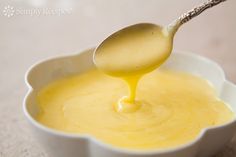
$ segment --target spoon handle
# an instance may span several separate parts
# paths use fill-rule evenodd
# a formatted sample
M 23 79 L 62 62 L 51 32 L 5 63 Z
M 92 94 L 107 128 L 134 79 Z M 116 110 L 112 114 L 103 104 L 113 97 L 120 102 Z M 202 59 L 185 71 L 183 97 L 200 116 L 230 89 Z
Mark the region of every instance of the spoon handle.
M 227 0 L 208 0 L 208 1 L 203 3 L 198 6 L 195 7 L 191 10 L 181 15 L 178 19 L 180 22 L 179 24 L 181 25 L 187 22 L 193 18 L 197 16 L 203 12 L 205 10 L 219 4 L 220 3 L 225 1 Z
M 227 1 L 225 0 L 209 0 L 197 6 L 185 13 L 181 15 L 178 19 L 173 22 L 167 27 L 169 31 L 170 32 L 175 33 L 179 27 L 183 24 L 187 22 L 193 18 L 197 16 L 207 9 L 212 7 L 222 2 Z

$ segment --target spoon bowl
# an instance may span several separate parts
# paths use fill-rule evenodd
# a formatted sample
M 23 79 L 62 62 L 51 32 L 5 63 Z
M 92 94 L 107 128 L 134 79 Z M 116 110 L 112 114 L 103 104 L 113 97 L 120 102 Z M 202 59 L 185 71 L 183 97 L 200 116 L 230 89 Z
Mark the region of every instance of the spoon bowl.
M 132 25 L 118 31 L 111 35 L 102 42 L 96 49 L 94 53 L 94 62 L 96 66 L 104 72 L 110 75 L 117 76 L 122 76 L 135 75 L 139 74 L 146 73 L 155 69 L 161 65 L 169 56 L 172 50 L 173 37 L 173 33 L 171 33 L 164 27 L 157 25 L 149 23 L 142 23 L 138 24 Z

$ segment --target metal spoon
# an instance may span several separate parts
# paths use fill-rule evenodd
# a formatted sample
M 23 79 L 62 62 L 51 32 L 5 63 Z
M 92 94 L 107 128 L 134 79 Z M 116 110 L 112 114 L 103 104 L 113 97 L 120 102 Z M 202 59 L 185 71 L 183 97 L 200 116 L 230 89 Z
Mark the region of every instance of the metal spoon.
M 153 70 L 162 64 L 168 57 L 171 53 L 173 45 L 173 39 L 176 32 L 181 25 L 187 22 L 193 18 L 197 16 L 205 10 L 214 6 L 226 0 L 209 0 L 195 7 L 191 10 L 183 14 L 176 20 L 169 25 L 164 27 L 155 24 L 147 23 L 142 23 L 129 26 L 118 31 L 111 35 L 102 42 L 96 49 L 94 53 L 94 62 L 96 66 L 104 72 L 114 76 L 127 76 L 139 74 L 143 74 Z

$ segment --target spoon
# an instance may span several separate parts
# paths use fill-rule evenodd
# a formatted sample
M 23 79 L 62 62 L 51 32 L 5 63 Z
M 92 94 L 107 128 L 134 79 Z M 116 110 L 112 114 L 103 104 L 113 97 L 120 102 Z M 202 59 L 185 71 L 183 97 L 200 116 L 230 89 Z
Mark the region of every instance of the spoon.
M 177 19 L 173 22 L 167 26 L 163 27 L 155 24 L 147 23 L 142 23 L 129 26 L 118 31 L 111 35 L 102 42 L 96 49 L 94 53 L 94 62 L 97 67 L 104 72 L 110 75 L 121 77 L 140 74 L 144 74 L 153 70 L 160 66 L 169 56 L 171 53 L 173 45 L 173 39 L 176 32 L 180 26 L 202 13 L 203 11 L 216 5 L 227 0 L 209 0 L 203 3 L 202 4 L 183 14 Z

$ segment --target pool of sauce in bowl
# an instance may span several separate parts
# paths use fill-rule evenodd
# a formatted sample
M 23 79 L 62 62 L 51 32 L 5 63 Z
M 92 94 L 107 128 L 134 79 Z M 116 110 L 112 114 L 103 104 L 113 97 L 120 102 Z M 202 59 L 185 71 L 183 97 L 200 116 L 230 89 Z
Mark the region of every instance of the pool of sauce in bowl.
M 143 150 L 160 149 L 174 147 L 191 141 L 200 133 L 201 129 L 212 126 L 220 125 L 230 121 L 234 118 L 234 114 L 217 96 L 214 89 L 206 80 L 190 74 L 168 70 L 159 70 L 146 74 L 139 82 L 138 88 L 136 90 L 136 98 L 139 108 L 132 112 L 119 112 L 114 108 L 114 104 L 123 97 L 129 95 L 129 90 L 126 83 L 120 79 L 108 76 L 100 71 L 93 69 L 81 74 L 67 77 L 53 82 L 41 89 L 38 94 L 37 101 L 41 111 L 37 117 L 37 120 L 44 125 L 54 129 L 70 133 L 88 134 L 104 142 L 112 145 L 118 147 Z

